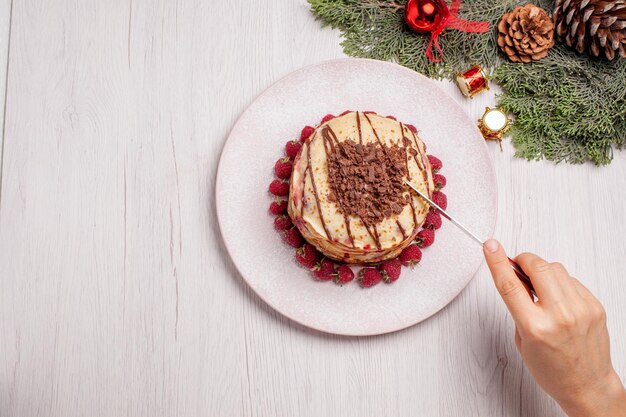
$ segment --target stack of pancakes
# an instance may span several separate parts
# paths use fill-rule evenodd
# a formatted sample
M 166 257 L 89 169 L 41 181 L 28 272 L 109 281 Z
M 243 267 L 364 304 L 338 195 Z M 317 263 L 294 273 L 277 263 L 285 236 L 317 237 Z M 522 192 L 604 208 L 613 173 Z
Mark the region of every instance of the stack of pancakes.
M 432 195 L 434 188 L 431 169 L 423 142 L 415 132 L 401 122 L 369 112 L 349 112 L 319 125 L 303 145 L 295 160 L 291 180 L 288 210 L 291 218 L 305 239 L 329 258 L 349 263 L 372 263 L 394 258 L 414 240 L 424 221 L 429 208 L 427 203 L 403 186 L 387 187 L 381 191 L 387 192 L 391 189 L 401 195 L 382 198 L 375 189 L 370 193 L 361 189 L 357 194 L 369 199 L 358 208 L 345 206 L 347 199 L 342 199 L 338 193 L 352 192 L 350 178 L 330 176 L 329 159 L 334 152 L 340 152 L 343 142 L 350 141 L 351 149 L 380 147 L 383 151 L 376 154 L 389 156 L 391 147 L 395 149 L 394 156 L 401 156 L 396 147 L 400 147 L 404 155 L 402 176 L 428 195 Z M 392 165 L 391 161 L 379 158 L 375 160 L 359 160 L 359 164 L 371 164 L 369 171 L 380 175 Z M 372 207 L 372 203 L 381 210 L 374 217 L 368 212 L 363 215 L 362 206 Z M 334 161 L 340 160 L 346 156 L 336 153 Z M 399 182 L 398 174 L 395 170 L 394 181 Z M 393 211 L 387 208 L 388 203 L 393 205 Z M 362 181 L 356 181 L 359 187 L 363 187 Z M 381 201 L 370 201 L 377 198 Z M 338 172 L 335 167 L 333 174 Z

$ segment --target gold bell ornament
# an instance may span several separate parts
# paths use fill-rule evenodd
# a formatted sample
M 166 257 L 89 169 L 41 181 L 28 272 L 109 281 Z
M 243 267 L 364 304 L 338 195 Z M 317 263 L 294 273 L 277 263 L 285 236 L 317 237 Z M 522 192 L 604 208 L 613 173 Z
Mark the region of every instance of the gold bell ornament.
M 502 139 L 504 135 L 510 128 L 512 121 L 507 115 L 505 111 L 501 108 L 493 108 L 486 107 L 482 116 L 478 121 L 478 127 L 485 140 L 497 140 L 499 144 L 502 151 Z

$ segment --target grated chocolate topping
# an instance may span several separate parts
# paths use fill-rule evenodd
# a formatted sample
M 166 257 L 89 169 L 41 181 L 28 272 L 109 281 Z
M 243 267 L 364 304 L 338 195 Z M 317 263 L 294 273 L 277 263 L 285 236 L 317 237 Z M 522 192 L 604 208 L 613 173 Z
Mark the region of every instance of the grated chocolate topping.
M 403 181 L 407 175 L 406 156 L 406 149 L 397 145 L 387 146 L 377 143 L 360 144 L 349 139 L 335 145 L 328 155 L 328 163 L 330 187 L 330 200 L 334 202 L 347 214 L 360 217 L 367 226 L 375 225 L 384 219 L 400 214 L 410 198 L 406 191 Z

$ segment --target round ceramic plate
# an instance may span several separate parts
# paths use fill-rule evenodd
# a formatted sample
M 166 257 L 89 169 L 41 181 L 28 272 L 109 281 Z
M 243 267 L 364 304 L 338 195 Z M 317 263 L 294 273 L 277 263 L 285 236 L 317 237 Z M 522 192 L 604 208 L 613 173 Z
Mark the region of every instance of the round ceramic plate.
M 224 147 L 217 175 L 216 194 L 218 220 L 226 246 L 240 273 L 254 291 L 273 308 L 296 322 L 321 331 L 345 335 L 374 335 L 400 330 L 424 320 L 446 306 L 468 283 L 482 262 L 482 250 L 477 244 L 445 220 L 432 246 L 424 249 L 422 262 L 413 269 L 403 268 L 401 279 L 389 285 L 383 283 L 368 289 L 360 288 L 356 281 L 342 287 L 330 282 L 316 282 L 310 272 L 298 266 L 294 258 L 294 249 L 285 245 L 273 228 L 273 218 L 267 211 L 272 199 L 267 190 L 272 179 L 274 162 L 283 155 L 284 144 L 291 139 L 298 138 L 303 125 L 316 125 L 326 113 L 337 114 L 347 109 L 369 111 L 397 116 L 398 120 L 417 126 L 430 154 L 440 157 L 443 162 L 442 174 L 447 177 L 448 210 L 483 238 L 491 235 L 496 218 L 496 183 L 493 166 L 485 144 L 475 124 L 462 109 L 431 80 L 404 67 L 380 61 L 360 59 L 340 59 L 304 68 L 283 78 L 260 95 L 238 119 Z

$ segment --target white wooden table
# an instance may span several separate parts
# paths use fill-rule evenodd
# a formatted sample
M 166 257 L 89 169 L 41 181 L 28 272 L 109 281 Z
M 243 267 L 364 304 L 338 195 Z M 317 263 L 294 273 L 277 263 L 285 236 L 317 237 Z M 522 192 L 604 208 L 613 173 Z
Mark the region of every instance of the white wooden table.
M 536 387 L 521 362 L 513 343 L 513 324 L 494 289 L 484 265 L 464 292 L 440 313 L 421 324 L 394 334 L 369 338 L 343 338 L 314 332 L 288 321 L 261 302 L 238 275 L 223 246 L 216 221 L 213 196 L 218 157 L 232 124 L 253 98 L 280 77 L 305 65 L 342 56 L 338 32 L 321 28 L 309 12 L 305 0 L 0 0 L 0 116 L 4 114 L 0 206 L 0 417 L 65 416 L 559 416 L 558 406 Z M 529 250 L 562 262 L 601 298 L 608 312 L 614 362 L 621 376 L 626 377 L 626 221 L 626 152 L 617 152 L 610 167 L 558 165 L 513 159 L 513 148 L 506 142 L 502 154 L 495 143 L 490 146 L 498 177 L 499 209 L 496 234 L 512 253 Z M 494 97 L 486 93 L 469 102 L 449 83 L 445 89 L 476 118 Z

